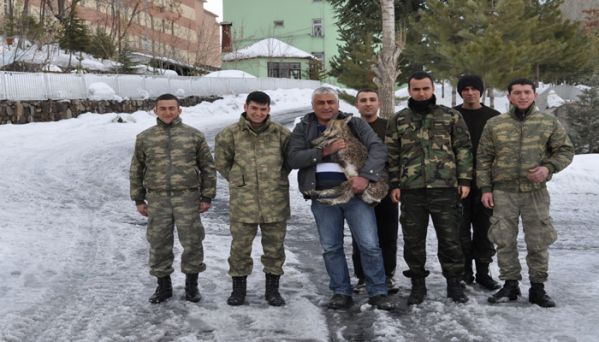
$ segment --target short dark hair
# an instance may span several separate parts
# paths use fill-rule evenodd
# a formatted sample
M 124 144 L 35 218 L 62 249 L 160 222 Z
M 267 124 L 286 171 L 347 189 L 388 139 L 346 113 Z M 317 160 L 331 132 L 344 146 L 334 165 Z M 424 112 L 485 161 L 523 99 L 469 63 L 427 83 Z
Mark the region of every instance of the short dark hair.
M 159 101 L 164 100 L 175 100 L 177 104 L 177 106 L 180 106 L 180 102 L 178 98 L 174 95 L 169 93 L 165 93 L 157 97 L 154 103 L 155 107 L 157 105 Z
M 534 83 L 534 82 L 529 79 L 523 78 L 517 78 L 519 79 L 512 80 L 509 84 L 507 88 L 508 92 L 508 94 L 510 94 L 514 85 L 531 85 L 534 93 L 535 91 L 536 93 L 536 87 Z
M 413 79 L 417 80 L 421 80 L 426 78 L 430 79 L 432 85 L 434 82 L 433 78 L 429 73 L 422 71 L 417 71 L 410 75 L 408 79 L 408 90 L 410 87 L 410 81 Z
M 363 89 L 359 89 L 355 96 L 356 100 L 360 94 L 363 93 L 367 93 L 369 92 L 376 93 L 378 97 L 378 92 L 376 90 L 369 88 L 361 88 Z
M 245 103 L 246 105 L 250 103 L 250 102 L 254 102 L 260 104 L 265 104 L 270 106 L 271 100 L 268 94 L 265 93 L 261 91 L 254 91 L 250 93 L 249 93 L 246 99 Z

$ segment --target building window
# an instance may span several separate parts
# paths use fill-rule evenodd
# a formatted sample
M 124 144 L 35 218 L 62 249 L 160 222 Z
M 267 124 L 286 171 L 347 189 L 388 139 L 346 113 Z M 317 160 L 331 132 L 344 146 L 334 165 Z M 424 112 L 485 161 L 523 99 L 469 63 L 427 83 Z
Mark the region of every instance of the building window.
M 312 36 L 317 37 L 323 37 L 324 35 L 322 24 L 322 19 L 313 19 L 312 28 Z
M 283 28 L 284 26 L 284 21 L 282 20 L 276 20 L 272 23 L 274 23 L 274 28 Z
M 301 79 L 301 67 L 300 63 L 295 63 L 273 62 L 267 62 L 268 73 L 268 77 L 279 78 L 284 78 Z
M 312 52 L 311 54 L 315 57 L 320 61 L 324 61 L 324 56 L 325 58 L 324 52 Z

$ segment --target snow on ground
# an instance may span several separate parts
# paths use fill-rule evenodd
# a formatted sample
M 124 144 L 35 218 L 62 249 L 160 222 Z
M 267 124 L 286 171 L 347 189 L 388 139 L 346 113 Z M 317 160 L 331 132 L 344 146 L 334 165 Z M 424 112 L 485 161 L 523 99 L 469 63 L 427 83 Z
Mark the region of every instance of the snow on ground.
M 198 305 L 181 300 L 184 279 L 177 267 L 173 277 L 175 297 L 163 305 L 151 305 L 146 300 L 155 288 L 155 280 L 148 274 L 144 219 L 138 215 L 128 195 L 128 169 L 135 135 L 156 122 L 152 113 L 139 112 L 132 114 L 83 114 L 79 118 L 56 122 L 0 126 L 0 157 L 2 161 L 0 183 L 0 298 L 0 341 L 347 341 L 595 341 L 599 335 L 597 299 L 599 295 L 599 239 L 594 230 L 599 214 L 596 203 L 599 198 L 599 155 L 578 155 L 569 168 L 553 177 L 549 187 L 552 197 L 552 214 L 560 237 L 551 249 L 549 292 L 557 301 L 558 308 L 544 309 L 528 304 L 525 247 L 521 238 L 519 244 L 523 266 L 522 297 L 517 302 L 490 306 L 485 299 L 490 294 L 477 287 L 468 287 L 469 303 L 457 306 L 445 297 L 445 287 L 436 255 L 434 232 L 431 228 L 427 245 L 429 269 L 433 272 L 427 280 L 429 295 L 422 305 L 410 308 L 404 306 L 410 285 L 400 274 L 406 267 L 402 259 L 401 234 L 399 242 L 397 280 L 401 292 L 392 299 L 401 306 L 395 313 L 374 311 L 366 304 L 364 295 L 356 296 L 357 304 L 348 312 L 331 312 L 324 307 L 330 294 L 309 204 L 298 194 L 295 171 L 291 175 L 292 217 L 289 222 L 285 271 L 280 289 L 288 304 L 281 308 L 268 307 L 263 298 L 263 276 L 259 258 L 261 250 L 258 236 L 254 244 L 254 271 L 248 280 L 248 305 L 233 309 L 224 303 L 230 291 L 227 260 L 230 241 L 228 232 L 225 182 L 219 179 L 218 195 L 213 207 L 202 219 L 206 230 L 205 248 L 207 271 L 200 275 L 200 288 L 204 297 Z M 186 123 L 203 130 L 212 146 L 215 133 L 222 127 L 239 119 L 246 93 L 184 109 L 182 116 Z M 273 118 L 290 124 L 294 117 L 308 111 L 311 89 L 266 91 L 273 97 Z M 115 123 L 117 116 L 125 117 L 127 123 Z M 343 103 L 342 110 L 349 111 L 352 107 Z M 497 269 L 494 263 L 491 269 L 496 276 Z
M 246 72 L 239 70 L 221 70 L 219 71 L 215 71 L 202 76 L 204 77 L 215 78 L 256 78 L 256 77 Z

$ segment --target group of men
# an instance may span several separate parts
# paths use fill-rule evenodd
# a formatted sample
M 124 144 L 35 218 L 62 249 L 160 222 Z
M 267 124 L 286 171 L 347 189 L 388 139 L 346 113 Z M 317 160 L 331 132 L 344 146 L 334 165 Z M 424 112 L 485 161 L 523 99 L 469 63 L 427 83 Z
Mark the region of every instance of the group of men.
M 375 91 L 367 89 L 357 92 L 355 105 L 360 114 L 359 118 L 340 111 L 338 93 L 330 87 L 317 88 L 312 95 L 313 112 L 305 115 L 292 131 L 270 120 L 270 97 L 259 90 L 248 95 L 240 119 L 217 134 L 214 161 L 202 132 L 181 123 L 181 109 L 176 96 L 165 94 L 156 100 L 157 125 L 138 134 L 131 166 L 131 196 L 141 214 L 149 217 L 147 235 L 150 246 L 150 273 L 158 278 L 158 286 L 149 301 L 157 304 L 172 297 L 173 230 L 176 225 L 182 247 L 181 270 L 186 274 L 185 299 L 199 302 L 198 274 L 204 270 L 202 243 L 204 233 L 199 214 L 208 210 L 216 192 L 216 170 L 228 181 L 231 242 L 228 273 L 232 278 L 232 291 L 227 303 L 231 306 L 245 304 L 247 276 L 252 272 L 252 243 L 259 225 L 261 229 L 265 278 L 265 299 L 269 305 L 280 306 L 286 304 L 279 291 L 279 280 L 284 271 L 286 223 L 290 215 L 288 175 L 291 169 L 298 169 L 298 189 L 310 202 L 333 295 L 326 305 L 331 309 L 347 309 L 353 304 L 352 294 L 365 288 L 372 306 L 382 310 L 393 310 L 395 305 L 388 295 L 398 291 L 393 279 L 396 266 L 398 219 L 401 224 L 404 243 L 403 253 L 408 269 L 402 273 L 412 281 L 408 305 L 422 304 L 426 296 L 426 238 L 429 215 L 433 222 L 438 242 L 438 256 L 447 285 L 447 297 L 458 303 L 468 302 L 463 285 L 475 283 L 489 290 L 500 290 L 488 298 L 490 303 L 518 299 L 521 267 L 518 258 L 517 240 L 519 217 L 523 221 L 530 281 L 529 302 L 545 307 L 556 306 L 542 286 L 548 277 L 548 247 L 557 238 L 549 214 L 549 196 L 545 185 L 553 174 L 565 168 L 573 159 L 573 147 L 559 121 L 553 116 L 539 112 L 534 103 L 536 93 L 534 83 L 526 79 L 513 80 L 508 87 L 509 111 L 502 115 L 480 103 L 485 88 L 479 76 L 466 75 L 458 81 L 458 91 L 465 102 L 454 109 L 436 103 L 433 78 L 426 72 L 416 72 L 408 79 L 409 105 L 388 120 L 378 117 L 379 99 Z M 346 176 L 335 154 L 347 144 L 340 138 L 323 147 L 312 144 L 334 120 L 347 120 L 352 133 L 368 149 L 368 157 L 355 176 Z M 385 179 L 388 173 L 389 195 L 374 207 L 355 196 L 345 203 L 328 204 L 314 195 L 319 190 L 332 189 L 347 181 L 356 195 L 361 194 L 370 183 Z M 349 227 L 353 242 L 353 263 L 358 285 L 352 288 L 344 247 L 344 223 Z M 489 269 L 496 244 L 502 286 L 491 277 Z

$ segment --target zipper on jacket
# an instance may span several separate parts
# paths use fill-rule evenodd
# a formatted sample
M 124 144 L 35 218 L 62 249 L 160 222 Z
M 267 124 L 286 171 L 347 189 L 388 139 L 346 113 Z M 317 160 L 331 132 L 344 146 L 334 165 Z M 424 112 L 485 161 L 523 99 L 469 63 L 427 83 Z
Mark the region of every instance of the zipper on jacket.
M 167 146 L 168 158 L 169 164 L 167 174 L 167 188 L 168 192 L 173 190 L 171 185 L 172 169 L 172 153 L 171 132 L 171 127 L 166 127 L 167 133 Z

